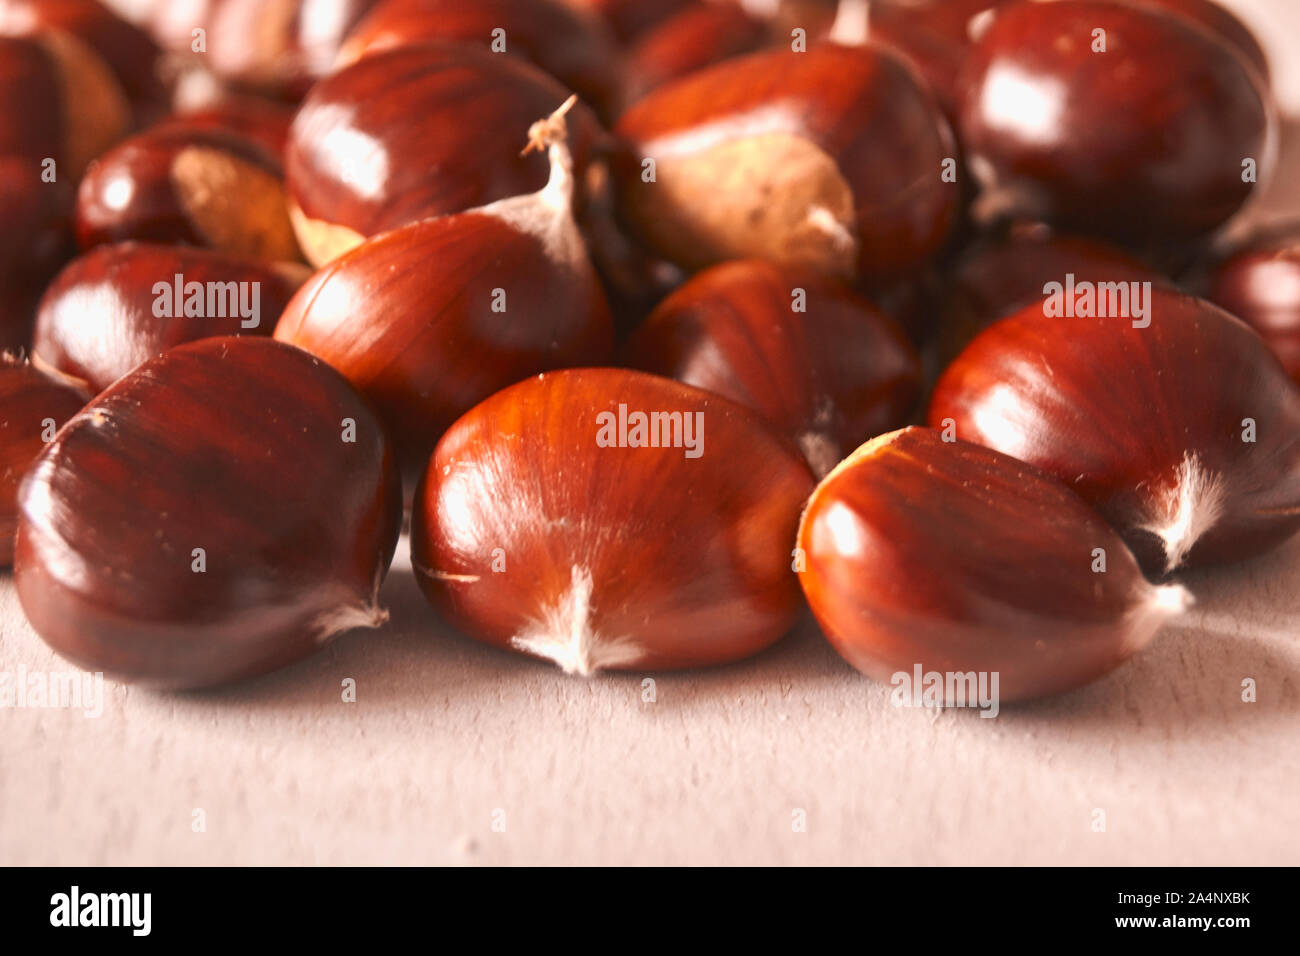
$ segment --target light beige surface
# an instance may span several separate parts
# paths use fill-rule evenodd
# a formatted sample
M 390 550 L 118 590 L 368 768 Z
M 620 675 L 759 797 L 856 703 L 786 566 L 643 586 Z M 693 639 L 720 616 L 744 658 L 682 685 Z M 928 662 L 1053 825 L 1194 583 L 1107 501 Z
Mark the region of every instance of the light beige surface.
M 103 716 L 93 720 L 67 710 L 0 710 L 0 863 L 937 863 L 1300 864 L 1300 544 L 1299 538 L 1274 554 L 1223 572 L 1189 579 L 1199 607 L 1134 661 L 1090 688 L 1054 700 L 1003 710 L 998 719 L 892 708 L 887 689 L 856 675 L 810 627 L 753 661 L 716 671 L 656 676 L 656 701 L 644 702 L 640 675 L 571 680 L 546 667 L 444 634 L 416 590 L 403 545 L 384 594 L 394 619 L 384 631 L 348 636 L 303 665 L 226 691 L 172 696 L 109 685 Z M 25 625 L 6 575 L 0 582 L 0 671 L 64 669 Z M 1300 42 L 1299 3 L 1241 2 L 1267 40 Z M 1289 198 L 1260 204 L 1270 217 L 1297 207 Z M 1244 678 L 1258 681 L 1258 703 L 1241 702 Z M 356 680 L 357 703 L 340 700 L 344 678 Z M 1106 812 L 1106 833 L 1092 832 L 1097 808 Z M 192 831 L 195 809 L 205 812 L 206 832 Z M 1273 195 L 1295 194 L 1295 173 Z M 806 814 L 806 833 L 792 828 L 798 810 Z

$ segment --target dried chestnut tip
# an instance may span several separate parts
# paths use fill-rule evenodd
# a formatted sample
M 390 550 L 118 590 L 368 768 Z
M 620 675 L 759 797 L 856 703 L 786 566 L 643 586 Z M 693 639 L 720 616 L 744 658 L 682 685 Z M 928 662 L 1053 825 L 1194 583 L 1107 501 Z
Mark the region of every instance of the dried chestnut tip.
M 1071 486 L 1120 532 L 1150 575 L 1163 576 L 1177 569 L 1239 560 L 1272 549 L 1300 529 L 1300 392 L 1262 340 L 1248 326 L 1213 305 L 1166 286 L 1136 282 L 1111 284 L 1138 297 L 1128 301 L 1097 297 L 1093 307 L 1081 288 L 1079 314 L 1056 314 L 1055 296 L 1016 312 L 982 331 L 947 368 L 932 391 L 928 424 L 1031 463 Z
M 813 483 L 806 466 L 755 414 L 723 398 L 656 376 L 608 367 L 547 372 L 496 394 L 465 414 L 440 441 L 417 491 L 412 520 L 412 563 L 425 596 L 461 631 L 487 643 L 548 660 L 570 673 L 587 677 L 602 670 L 671 669 L 723 663 L 750 656 L 780 638 L 793 623 L 800 603 L 788 552 L 799 512 Z M 676 445 L 666 431 L 646 432 L 649 421 L 675 423 Z
M 945 441 L 937 431 L 912 426 L 868 441 L 828 475 L 814 491 L 800 524 L 797 543 L 807 562 L 800 579 L 814 613 L 831 643 L 855 667 L 881 682 L 914 670 L 989 674 L 1003 702 L 1072 690 L 1106 673 L 1148 643 L 1163 625 L 1192 606 L 1192 595 L 1180 584 L 1153 585 L 1144 578 L 1135 557 L 1112 527 L 1064 485 L 1035 468 L 997 452 L 962 441 Z

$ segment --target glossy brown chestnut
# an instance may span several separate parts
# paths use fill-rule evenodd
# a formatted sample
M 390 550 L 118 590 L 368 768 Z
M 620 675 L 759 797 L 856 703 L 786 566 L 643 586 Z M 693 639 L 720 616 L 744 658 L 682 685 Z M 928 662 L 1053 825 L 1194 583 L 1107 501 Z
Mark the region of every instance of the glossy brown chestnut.
M 1085 237 L 1056 233 L 1036 227 L 1016 227 L 1007 232 L 983 237 L 967 248 L 949 270 L 940 308 L 940 326 L 934 349 L 940 368 L 946 366 L 982 329 L 1030 304 L 1042 301 L 1047 283 L 1064 283 L 1070 274 L 1078 283 L 1149 281 L 1168 285 L 1170 280 L 1135 257 L 1111 245 Z
M 810 605 L 830 643 L 853 666 L 876 680 L 901 686 L 895 675 L 931 674 L 983 676 L 994 693 L 993 705 L 1068 691 L 1102 676 L 1147 644 L 1166 621 L 1192 603 L 1181 585 L 1153 586 L 1143 577 L 1134 557 L 1114 530 L 1064 485 L 1023 462 L 966 442 L 947 442 L 930 429 L 908 428 L 867 442 L 829 475 L 813 493 L 800 525 L 797 541 L 807 566 L 799 578 Z M 960 706 L 962 701 L 946 695 L 933 705 Z
M 979 203 L 984 212 L 1014 215 L 1121 241 L 1136 247 L 1193 240 L 1212 231 L 1236 212 L 1251 194 L 1250 160 L 1261 181 L 1270 167 L 1275 118 L 1252 68 L 1230 47 L 1188 19 L 1159 9 L 1095 0 L 1060 0 L 1050 3 L 1022 3 L 1000 8 L 969 59 L 961 131 L 971 168 L 985 189 Z
M 771 40 L 768 24 L 751 16 L 737 3 L 727 0 L 719 2 L 699 3 L 689 6 L 646 31 L 629 50 L 627 68 L 630 75 L 627 102 L 634 103 L 653 89 L 706 67 L 730 58 L 759 50 Z
M 518 133 L 569 95 L 557 82 L 521 60 L 462 45 L 432 45 L 402 48 L 368 57 L 317 84 L 304 102 L 293 125 L 286 155 L 286 171 L 295 227 L 308 261 L 321 266 L 372 235 L 429 217 L 454 213 L 540 188 L 548 178 L 546 158 L 519 155 Z M 581 171 L 600 126 L 581 103 L 573 116 L 572 148 Z
M 563 116 L 572 100 L 548 120 L 533 125 L 533 143 L 549 142 L 552 177 L 540 192 L 505 199 L 462 213 L 417 222 L 372 238 L 317 272 L 290 301 L 275 332 L 276 338 L 305 348 L 343 373 L 372 403 L 391 432 L 408 473 L 419 475 L 441 433 L 476 403 L 512 383 L 547 369 L 608 362 L 613 349 L 613 331 L 607 303 L 573 218 L 573 165 L 565 142 Z
M 1068 484 L 1113 524 L 1151 572 L 1170 571 L 1184 564 L 1207 564 L 1249 556 L 1275 546 L 1300 527 L 1300 392 L 1259 337 L 1242 323 L 1206 301 L 1153 285 L 1144 309 L 1099 309 L 1079 290 L 1073 316 L 1044 315 L 1048 302 L 1032 305 L 987 329 L 952 363 L 936 385 L 929 410 L 929 423 L 1037 466 Z
M 956 152 L 951 133 L 931 94 L 899 56 L 879 47 L 842 47 L 826 44 L 797 53 L 784 48 L 729 60 L 653 91 L 623 115 L 616 130 L 630 145 L 618 168 L 626 222 L 658 253 L 692 270 L 734 258 L 762 258 L 846 278 L 859 272 L 884 277 L 919 268 L 941 247 L 954 220 L 960 185 L 942 181 L 943 162 Z
M 25 158 L 38 165 L 53 159 L 56 179 L 74 183 L 92 160 L 127 132 L 131 121 L 129 102 L 109 68 L 95 52 L 72 35 L 59 30 L 44 29 L 28 36 L 0 36 L 0 117 L 0 155 Z
M 26 35 L 52 28 L 73 36 L 95 52 L 111 70 L 132 105 L 137 123 L 153 119 L 165 110 L 166 92 L 159 73 L 159 47 L 145 31 L 124 19 L 98 0 L 1 0 L 0 5 L 0 33 Z
M 57 429 L 80 410 L 89 398 L 85 393 L 68 384 L 46 375 L 9 352 L 0 357 L 0 566 L 12 563 L 14 538 L 18 520 L 17 496 L 20 482 L 30 465 L 54 437 Z
M 151 16 L 151 30 L 165 48 L 186 55 L 194 53 L 193 29 L 202 25 L 206 30 L 204 50 L 196 57 L 218 77 L 237 88 L 282 97 L 293 102 L 301 98 L 313 82 L 330 73 L 344 37 L 378 0 L 179 0 L 160 3 Z
M 824 475 L 863 441 L 904 424 L 920 398 L 920 362 L 899 325 L 843 286 L 810 273 L 803 273 L 757 259 L 718 265 L 697 275 L 663 302 L 629 340 L 624 364 L 710 390 L 758 411 L 803 452 L 815 475 Z
M 558 80 L 605 116 L 612 115 L 621 97 L 617 44 L 603 20 L 565 4 L 562 0 L 476 0 L 472 4 L 459 0 L 382 0 L 349 34 L 340 51 L 337 69 L 370 54 L 395 47 L 441 41 L 473 44 L 527 60 Z
M 1211 268 L 1205 281 L 1205 296 L 1250 325 L 1274 351 L 1293 380 L 1300 384 L 1300 224 L 1291 224 L 1268 231 L 1240 246 Z
M 149 358 L 180 343 L 206 337 L 246 334 L 270 335 L 286 304 L 309 275 L 307 267 L 297 263 L 274 264 L 234 257 L 204 249 L 136 243 L 124 243 L 98 247 L 70 263 L 47 289 L 38 311 L 33 350 L 34 362 L 82 382 L 96 394 Z
M 186 343 L 156 357 L 111 387 L 65 425 L 35 464 L 22 485 L 14 567 L 17 593 L 34 630 L 57 652 L 78 665 L 119 679 L 172 688 L 202 687 L 260 673 L 305 657 L 344 629 L 379 626 L 387 617 L 375 598 L 399 537 L 401 489 L 389 444 L 372 413 L 341 376 L 303 351 L 258 337 L 225 337 Z
M 226 131 L 171 122 L 130 137 L 102 157 L 81 183 L 78 196 L 76 231 L 81 248 L 133 239 L 186 244 L 215 249 L 232 255 L 274 261 L 299 259 L 300 255 L 286 206 L 286 197 L 278 161 L 254 141 Z
M 801 604 L 790 557 L 794 528 L 812 482 L 804 462 L 757 415 L 721 397 L 655 376 L 614 369 L 582 369 L 543 374 L 494 395 L 461 418 L 440 442 L 417 493 L 412 520 L 412 561 L 424 595 L 456 626 L 479 640 L 553 661 L 567 672 L 586 676 L 603 669 L 648 670 L 717 664 L 748 657 L 780 638 L 794 623 Z

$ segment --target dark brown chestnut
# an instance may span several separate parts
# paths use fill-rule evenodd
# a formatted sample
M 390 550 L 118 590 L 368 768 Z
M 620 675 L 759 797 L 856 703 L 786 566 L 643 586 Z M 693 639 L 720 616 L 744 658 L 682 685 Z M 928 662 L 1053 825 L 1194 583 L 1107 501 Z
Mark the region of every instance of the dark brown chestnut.
M 1214 563 L 1254 555 L 1276 545 L 1300 528 L 1300 392 L 1262 340 L 1243 323 L 1209 303 L 1164 287 L 1119 283 L 1110 288 L 1077 283 L 1073 296 L 1053 288 L 1051 296 L 987 328 L 958 356 L 935 385 L 928 422 L 956 438 L 980 443 L 1039 467 L 1072 487 L 1114 525 L 1150 571 L 1169 572 L 1183 565 Z
M 286 155 L 286 171 L 295 227 L 307 260 L 321 266 L 371 236 L 428 217 L 454 213 L 540 188 L 548 180 L 548 163 L 540 156 L 519 156 L 518 133 L 569 95 L 558 83 L 524 61 L 462 45 L 432 45 L 402 48 L 368 57 L 317 84 L 304 102 L 293 125 Z M 600 127 L 590 110 L 579 104 L 574 113 L 571 146 L 581 173 Z
M 0 36 L 0 117 L 0 156 L 23 157 L 38 165 L 54 162 L 49 171 L 56 181 L 75 182 L 91 161 L 127 132 L 131 121 L 130 106 L 118 82 L 102 59 L 82 41 L 60 30 L 44 29 L 26 36 Z
M 608 306 L 573 217 L 573 164 L 564 140 L 564 114 L 573 104 L 572 98 L 549 119 L 533 125 L 530 136 L 535 145 L 548 144 L 552 176 L 542 191 L 502 200 L 458 214 L 423 220 L 372 238 L 317 272 L 290 301 L 275 332 L 276 338 L 303 347 L 341 371 L 370 400 L 391 431 L 407 472 L 418 476 L 441 433 L 473 405 L 506 386 L 544 370 L 608 362 L 613 349 L 613 331 Z
M 1239 246 L 1211 267 L 1203 283 L 1205 296 L 1250 325 L 1275 352 L 1294 381 L 1300 384 L 1300 222 L 1271 229 Z
M 120 16 L 99 0 L 3 0 L 0 4 L 0 33 L 23 35 L 53 28 L 75 37 L 98 55 L 111 70 L 131 104 L 137 123 L 149 121 L 165 112 L 166 92 L 159 70 L 160 48 L 144 30 Z
M 35 463 L 20 489 L 20 516 L 14 564 L 17 595 L 35 631 L 57 652 L 79 666 L 123 680 L 170 688 L 204 687 L 270 670 L 306 656 L 345 629 L 380 626 L 388 616 L 377 604 L 378 589 L 396 546 L 401 516 L 400 485 L 391 449 L 370 409 L 338 373 L 299 349 L 259 337 L 223 337 L 188 343 L 164 352 L 112 386 L 67 423 Z
M 336 69 L 373 53 L 400 46 L 442 41 L 474 44 L 529 61 L 561 82 L 604 115 L 611 116 L 621 98 L 617 43 L 600 17 L 567 6 L 562 0 L 476 0 L 472 4 L 459 0 L 381 0 L 349 34 L 340 51 Z
M 137 243 L 124 243 L 98 247 L 70 263 L 47 289 L 37 315 L 33 353 L 34 362 L 82 382 L 96 394 L 149 358 L 180 343 L 201 338 L 239 334 L 270 335 L 287 302 L 309 275 L 307 267 L 297 263 L 274 264 L 233 257 L 204 249 Z
M 656 376 L 614 369 L 581 369 L 542 374 L 498 393 L 465 414 L 441 440 L 420 485 L 412 516 L 412 562 L 423 593 L 452 623 L 476 639 L 552 661 L 569 673 L 587 676 L 603 669 L 667 669 L 723 663 L 750 656 L 783 636 L 794 623 L 801 605 L 791 559 L 793 530 L 813 482 L 802 459 L 754 413 L 718 396 Z
M 741 5 L 731 0 L 692 4 L 648 30 L 629 48 L 627 69 L 630 75 L 627 102 L 634 103 L 655 88 L 726 59 L 759 50 L 772 39 L 768 24 L 748 14 Z
M 1276 119 L 1254 71 L 1233 49 L 1193 21 L 1157 8 L 1097 0 L 1061 0 L 1001 6 L 969 57 L 960 130 L 971 168 L 985 189 L 979 201 L 980 217 L 998 214 L 1041 220 L 1068 229 L 1103 236 L 1139 248 L 1197 240 L 1223 223 L 1241 207 L 1271 165 Z
M 286 196 L 278 160 L 254 141 L 223 130 L 170 122 L 128 138 L 101 158 L 81 183 L 78 196 L 76 230 L 81 248 L 133 239 L 186 244 L 215 249 L 233 255 L 271 261 L 297 260 L 300 256 L 286 205 Z
M 867 442 L 825 478 L 812 494 L 798 532 L 803 592 L 829 641 L 848 662 L 872 678 L 918 694 L 913 675 L 938 675 L 932 706 L 974 706 L 976 684 L 993 692 L 981 703 L 995 716 L 998 704 L 1067 691 L 1101 677 L 1148 643 L 1165 622 L 1191 604 L 1190 594 L 1179 584 L 1148 584 L 1130 550 L 1110 526 L 1066 486 L 1021 461 L 963 441 L 949 442 L 930 429 L 907 428 Z
M 865 440 L 904 424 L 920 398 L 920 362 L 899 325 L 849 290 L 814 273 L 803 273 L 757 259 L 721 264 L 696 275 L 662 303 L 632 337 L 625 351 L 625 364 L 709 390 L 757 410 L 801 450 L 816 475 L 823 475 Z
M 954 221 L 960 185 L 944 181 L 945 162 L 954 158 L 956 145 L 933 97 L 901 57 L 875 45 L 851 48 L 825 44 L 800 52 L 784 48 L 728 60 L 653 91 L 623 115 L 615 130 L 629 145 L 617 168 L 626 222 L 655 252 L 692 270 L 730 259 L 757 258 L 812 268 L 844 279 L 860 273 L 884 278 L 919 268 L 940 249 Z
M 945 366 L 984 328 L 1034 302 L 1041 302 L 1048 283 L 1064 283 L 1070 275 L 1077 282 L 1089 283 L 1147 281 L 1169 285 L 1170 280 L 1129 253 L 1098 240 L 1054 232 L 1037 227 L 1017 226 L 1006 232 L 984 236 L 966 248 L 949 269 L 940 307 L 940 323 L 934 349 L 940 369 Z
M 12 563 L 14 539 L 18 520 L 17 498 L 20 481 L 34 460 L 54 438 L 58 428 L 79 411 L 87 401 L 88 395 L 71 385 L 45 374 L 12 353 L 4 353 L 0 358 L 0 566 Z

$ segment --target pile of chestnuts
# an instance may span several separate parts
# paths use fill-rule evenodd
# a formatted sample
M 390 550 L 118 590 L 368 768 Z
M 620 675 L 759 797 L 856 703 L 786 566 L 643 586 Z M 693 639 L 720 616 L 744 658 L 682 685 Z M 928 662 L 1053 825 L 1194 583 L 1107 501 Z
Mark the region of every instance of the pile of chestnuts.
M 883 682 L 899 671 L 998 673 L 1004 701 L 1069 691 L 1116 668 L 1194 601 L 1179 572 L 1257 556 L 1300 530 L 1300 227 L 1279 226 L 1225 244 L 1226 229 L 1279 164 L 1269 63 L 1248 28 L 1210 0 L 253 0 L 0 0 L 0 456 L 0 550 L 32 627 L 62 657 L 115 678 L 165 688 L 203 687 L 283 667 L 349 630 L 386 624 L 379 592 L 407 521 L 413 578 L 437 613 L 468 636 L 584 674 L 714 665 L 747 658 L 788 634 L 808 609 L 848 663 Z

